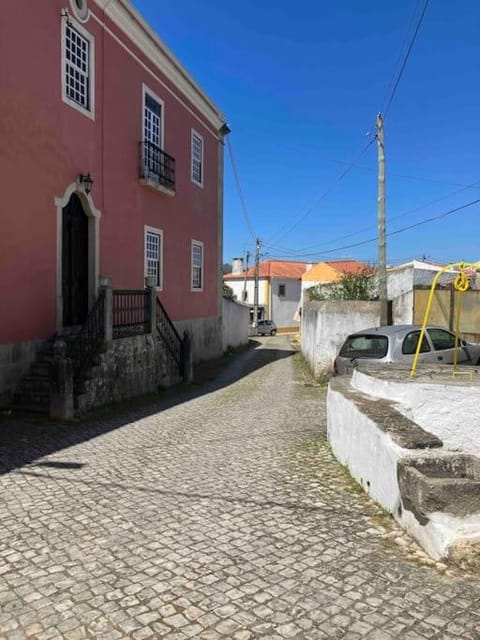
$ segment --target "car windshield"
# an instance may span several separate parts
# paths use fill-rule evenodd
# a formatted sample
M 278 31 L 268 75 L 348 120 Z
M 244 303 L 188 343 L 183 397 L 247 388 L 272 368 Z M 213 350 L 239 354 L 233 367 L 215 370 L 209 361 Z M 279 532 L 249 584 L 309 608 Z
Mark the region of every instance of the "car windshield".
M 379 359 L 384 357 L 387 353 L 388 347 L 388 338 L 383 335 L 373 335 L 365 334 L 361 335 L 357 334 L 348 337 L 340 352 L 340 356 L 351 358 L 375 358 Z

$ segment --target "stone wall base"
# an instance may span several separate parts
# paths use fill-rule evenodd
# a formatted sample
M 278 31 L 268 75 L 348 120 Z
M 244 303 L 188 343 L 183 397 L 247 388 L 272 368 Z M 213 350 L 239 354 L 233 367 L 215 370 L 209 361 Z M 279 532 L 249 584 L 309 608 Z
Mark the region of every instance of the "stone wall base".
M 157 335 L 147 334 L 115 340 L 111 342 L 104 353 L 100 354 L 98 364 L 91 370 L 91 378 L 85 381 L 82 392 L 77 398 L 77 413 L 83 413 L 96 407 L 110 404 L 149 393 L 154 391 L 161 387 L 167 387 L 181 381 L 178 371 L 168 356 L 163 342 Z

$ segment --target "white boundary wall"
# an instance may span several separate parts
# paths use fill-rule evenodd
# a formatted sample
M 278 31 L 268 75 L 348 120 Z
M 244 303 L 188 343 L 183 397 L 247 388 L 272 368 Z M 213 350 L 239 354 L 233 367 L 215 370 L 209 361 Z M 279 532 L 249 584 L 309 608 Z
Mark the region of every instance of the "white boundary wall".
M 235 348 L 248 343 L 250 314 L 249 307 L 227 298 L 222 298 L 223 315 L 222 338 L 223 352 L 229 347 Z
M 428 450 L 407 450 L 395 444 L 390 436 L 379 428 L 376 423 L 361 411 L 352 399 L 345 397 L 341 391 L 333 390 L 330 384 L 327 397 L 327 427 L 328 439 L 334 454 L 341 463 L 347 466 L 352 476 L 361 484 L 365 491 L 385 509 L 390 512 L 399 523 L 424 549 L 435 560 L 447 557 L 451 547 L 460 543 L 480 543 L 480 513 L 463 518 L 459 518 L 443 512 L 428 513 L 429 522 L 425 525 L 421 525 L 412 512 L 401 508 L 401 497 L 397 477 L 397 464 L 399 459 L 407 457 L 423 457 L 428 454 Z M 443 449 L 434 449 L 434 455 L 449 453 Z
M 398 411 L 427 431 L 436 435 L 443 441 L 445 448 L 455 451 L 460 451 L 480 455 L 480 422 L 478 415 L 480 392 L 479 382 L 461 385 L 436 383 L 430 384 L 410 380 L 406 371 L 404 381 L 395 381 L 376 377 L 355 369 L 352 378 L 352 385 L 355 389 L 372 396 L 396 402 Z
M 380 319 L 380 307 L 378 302 L 360 301 L 331 301 L 315 302 L 304 302 L 302 310 L 301 331 L 301 349 L 314 374 L 317 378 L 330 374 L 333 368 L 333 362 L 346 337 L 350 334 L 360 330 L 379 325 Z
M 340 392 L 332 390 L 329 384 L 327 399 L 327 430 L 329 443 L 337 458 L 342 464 L 347 466 L 351 474 L 373 498 L 392 514 L 396 513 L 400 504 L 400 494 L 397 479 L 397 461 L 405 455 L 405 450 L 394 443 L 390 436 L 379 429 L 373 420 L 368 417 L 349 399 Z

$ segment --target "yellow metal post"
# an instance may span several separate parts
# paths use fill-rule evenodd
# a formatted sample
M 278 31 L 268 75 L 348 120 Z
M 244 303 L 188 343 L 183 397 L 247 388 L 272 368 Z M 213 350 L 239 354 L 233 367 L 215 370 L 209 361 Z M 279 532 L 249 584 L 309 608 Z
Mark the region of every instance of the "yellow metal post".
M 464 272 L 465 266 L 476 270 L 480 270 L 480 264 L 476 263 L 471 263 L 459 262 L 447 265 L 441 268 L 434 277 L 432 282 L 425 312 L 420 334 L 410 374 L 411 378 L 415 377 L 421 347 L 428 322 L 436 286 L 440 275 L 449 270 L 459 267 L 461 271 L 454 282 L 455 289 L 463 293 L 468 289 L 468 280 Z M 457 314 L 454 363 L 454 373 L 457 361 L 458 338 L 460 317 L 458 313 Z

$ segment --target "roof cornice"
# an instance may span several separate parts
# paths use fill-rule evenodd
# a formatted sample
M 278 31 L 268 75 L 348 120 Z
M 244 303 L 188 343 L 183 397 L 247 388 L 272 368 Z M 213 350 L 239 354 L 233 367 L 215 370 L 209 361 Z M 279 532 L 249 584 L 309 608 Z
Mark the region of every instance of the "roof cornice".
M 222 113 L 200 87 L 174 55 L 128 0 L 93 0 L 101 10 L 139 49 L 154 65 L 157 69 L 161 71 L 172 84 L 179 89 L 217 131 L 225 125 L 225 119 Z

